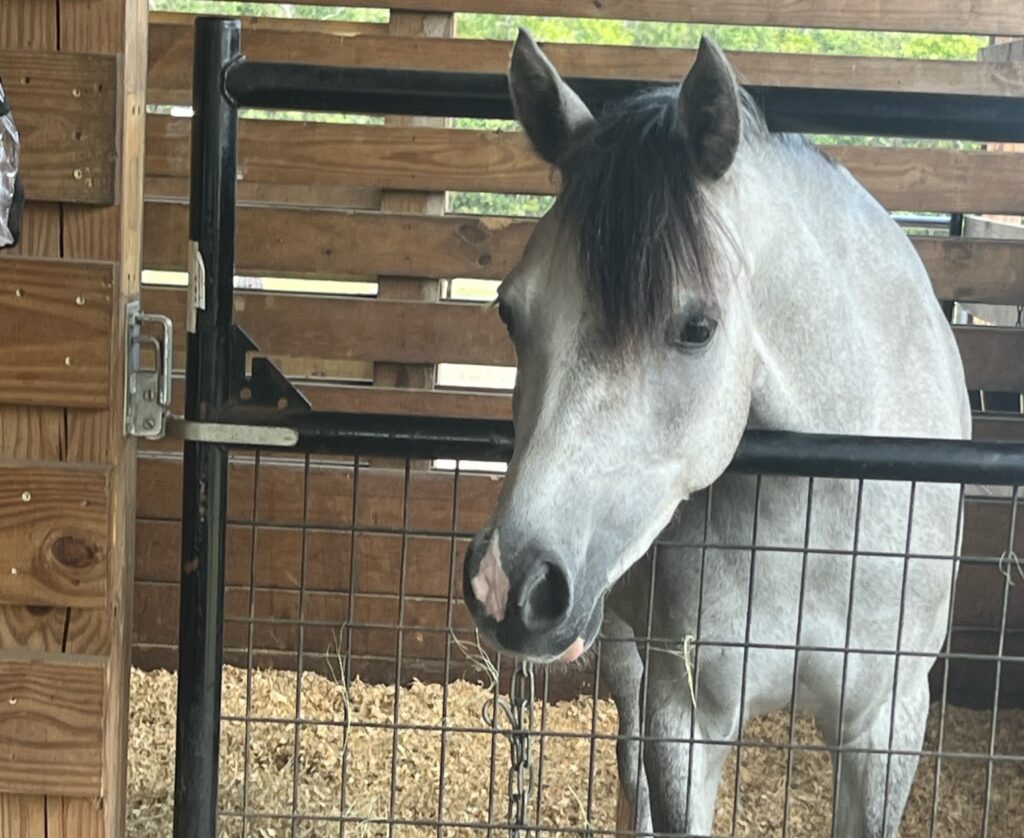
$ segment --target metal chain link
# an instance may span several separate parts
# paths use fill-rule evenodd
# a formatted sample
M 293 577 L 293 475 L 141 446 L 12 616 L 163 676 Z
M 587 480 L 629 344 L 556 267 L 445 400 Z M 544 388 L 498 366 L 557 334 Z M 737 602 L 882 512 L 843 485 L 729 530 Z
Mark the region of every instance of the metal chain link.
M 510 765 L 508 777 L 508 808 L 509 838 L 521 838 L 529 824 L 528 819 L 529 803 L 534 782 L 531 754 L 531 734 L 534 722 L 535 678 L 532 664 L 522 660 L 516 667 L 512 674 L 508 699 L 496 698 L 488 701 L 483 708 L 483 719 L 488 726 L 495 726 L 496 714 L 495 709 L 500 709 L 507 721 L 509 729 L 503 732 L 510 744 Z

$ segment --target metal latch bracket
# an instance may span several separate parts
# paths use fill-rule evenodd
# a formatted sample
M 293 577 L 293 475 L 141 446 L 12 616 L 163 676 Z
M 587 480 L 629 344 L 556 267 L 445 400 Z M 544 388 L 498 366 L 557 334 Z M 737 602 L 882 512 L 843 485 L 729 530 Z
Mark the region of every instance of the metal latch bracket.
M 125 406 L 124 427 L 126 436 L 155 440 L 169 436 L 186 441 L 225 445 L 271 447 L 296 447 L 299 440 L 298 432 L 291 428 L 227 423 L 189 421 L 171 413 L 173 349 L 173 324 L 167 316 L 144 314 L 137 300 L 127 304 L 125 348 Z M 143 349 L 146 345 L 152 347 L 154 356 L 152 366 L 143 366 Z M 142 332 L 147 322 L 158 327 L 156 336 Z

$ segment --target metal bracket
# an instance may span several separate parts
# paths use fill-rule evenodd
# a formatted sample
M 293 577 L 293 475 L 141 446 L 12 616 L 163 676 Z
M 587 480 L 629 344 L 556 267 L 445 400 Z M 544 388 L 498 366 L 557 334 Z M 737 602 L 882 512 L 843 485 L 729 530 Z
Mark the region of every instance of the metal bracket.
M 241 446 L 295 447 L 300 435 L 292 428 L 225 423 L 189 421 L 170 412 L 173 354 L 173 323 L 166 316 L 145 314 L 136 300 L 127 305 L 125 349 L 125 433 L 129 436 L 155 440 L 169 436 L 186 441 Z M 142 349 L 146 345 L 154 348 L 154 368 L 142 368 Z M 142 334 L 145 323 L 155 323 L 160 330 L 157 336 Z M 277 382 L 272 375 L 269 380 Z
M 149 315 L 142 312 L 139 301 L 128 302 L 126 316 L 125 359 L 125 410 L 124 423 L 126 436 L 159 439 L 165 435 L 165 425 L 171 401 L 171 379 L 173 344 L 173 324 L 168 317 L 161 315 Z M 143 346 L 152 346 L 155 354 L 155 368 L 143 368 L 141 359 Z M 157 324 L 160 334 L 156 337 L 142 333 L 145 323 Z
M 179 416 L 170 416 L 167 421 L 168 435 L 186 441 L 225 445 L 271 447 L 295 447 L 299 440 L 299 433 L 292 428 L 188 421 Z

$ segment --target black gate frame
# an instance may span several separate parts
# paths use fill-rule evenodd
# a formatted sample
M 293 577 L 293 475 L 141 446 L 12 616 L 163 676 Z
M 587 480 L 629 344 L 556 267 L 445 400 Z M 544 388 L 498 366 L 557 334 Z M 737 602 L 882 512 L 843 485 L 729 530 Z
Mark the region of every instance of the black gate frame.
M 334 67 L 249 61 L 241 51 L 239 19 L 204 15 L 196 20 L 194 66 L 189 237 L 199 251 L 190 267 L 189 313 L 196 320 L 187 342 L 186 421 L 291 429 L 298 438 L 293 451 L 419 458 L 508 459 L 514 442 L 511 422 L 431 417 L 405 417 L 316 411 L 267 359 L 254 357 L 247 375 L 247 354 L 258 348 L 233 321 L 238 108 L 252 108 L 454 117 L 513 118 L 506 78 L 500 75 Z M 242 441 L 234 445 L 188 440 L 184 444 L 182 550 L 174 838 L 216 838 L 221 684 L 228 449 L 261 447 Z M 748 431 L 730 468 L 735 471 L 818 477 L 1012 485 L 1024 484 L 1024 444 L 860 437 Z M 1024 100 L 1005 97 L 763 86 L 748 86 L 773 130 L 1015 142 L 1024 141 Z M 593 107 L 663 82 L 581 78 L 566 80 Z

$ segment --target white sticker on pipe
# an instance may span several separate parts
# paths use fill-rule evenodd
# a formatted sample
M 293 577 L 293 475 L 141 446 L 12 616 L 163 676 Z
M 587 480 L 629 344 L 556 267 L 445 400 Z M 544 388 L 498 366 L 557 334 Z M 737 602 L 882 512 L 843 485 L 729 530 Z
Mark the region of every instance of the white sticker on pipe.
M 197 241 L 189 240 L 188 269 L 188 284 L 187 329 L 190 334 L 196 332 L 197 311 L 206 307 L 206 280 L 205 265 Z

